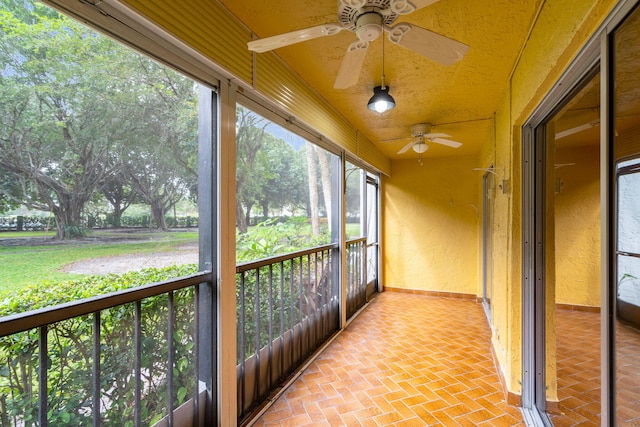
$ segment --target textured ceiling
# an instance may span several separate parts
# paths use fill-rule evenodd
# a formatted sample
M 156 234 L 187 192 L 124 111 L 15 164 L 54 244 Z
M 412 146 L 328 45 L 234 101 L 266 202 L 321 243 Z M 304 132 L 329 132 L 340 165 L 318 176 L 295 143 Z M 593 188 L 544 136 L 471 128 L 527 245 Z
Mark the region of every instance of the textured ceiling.
M 389 158 L 409 158 L 417 155 L 410 150 L 402 155 L 395 154 L 408 141 L 380 142 L 410 136 L 410 125 L 426 122 L 435 125 L 431 132 L 451 134 L 451 139 L 462 142 L 463 146 L 455 149 L 432 143 L 426 157 L 477 154 L 482 143 L 493 139 L 493 116 L 504 96 L 512 69 L 525 42 L 541 0 L 441 0 L 409 15 L 401 16 L 395 22 L 408 22 L 469 45 L 469 52 L 461 61 L 447 67 L 400 46 L 385 42 L 385 80 L 397 104 L 396 108 L 382 115 L 369 111 L 366 106 L 375 86 L 380 85 L 382 70 L 382 37 L 372 42 L 357 84 L 347 89 L 337 90 L 332 87 L 348 44 L 358 39 L 354 33 L 347 31 L 281 48 L 275 51 L 287 64 L 314 88 Z M 218 0 L 260 38 L 318 25 L 337 22 L 338 0 Z

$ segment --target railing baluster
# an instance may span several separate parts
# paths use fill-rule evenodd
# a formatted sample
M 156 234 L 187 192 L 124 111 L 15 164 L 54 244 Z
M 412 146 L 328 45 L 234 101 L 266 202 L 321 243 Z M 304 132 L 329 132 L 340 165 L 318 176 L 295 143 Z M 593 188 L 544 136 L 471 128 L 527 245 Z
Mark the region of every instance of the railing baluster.
M 173 291 L 194 287 L 196 294 L 194 332 L 199 331 L 197 302 L 199 299 L 197 287 L 204 283 L 212 284 L 212 276 L 210 271 L 204 271 L 193 275 L 150 284 L 28 312 L 14 314 L 0 319 L 0 337 L 22 333 L 37 334 L 37 349 L 30 355 L 37 358 L 37 376 L 29 385 L 33 385 L 33 390 L 29 389 L 36 399 L 37 409 L 33 408 L 34 419 L 30 421 L 41 427 L 49 426 L 49 414 L 54 404 L 49 401 L 49 370 L 60 368 L 57 364 L 65 361 L 53 356 L 55 368 L 49 366 L 51 359 L 48 344 L 49 332 L 58 333 L 58 323 L 85 316 L 84 321 L 92 323 L 92 331 L 82 338 L 92 338 L 87 369 L 91 363 L 91 390 L 87 390 L 91 398 L 89 410 L 80 412 L 82 416 L 92 417 L 92 426 L 102 425 L 102 415 L 109 412 L 110 406 L 103 402 L 108 398 L 102 394 L 112 386 L 102 384 L 101 371 L 102 339 L 101 319 L 111 315 L 103 311 L 128 304 L 135 310 L 134 319 L 133 344 L 135 348 L 132 377 L 128 383 L 130 387 L 135 388 L 132 402 L 116 402 L 119 404 L 135 405 L 133 409 L 134 426 L 141 425 L 141 401 L 144 390 L 141 373 L 142 301 L 146 298 L 162 295 L 169 295 L 168 365 L 167 380 L 169 384 L 168 396 L 169 400 L 168 424 L 173 425 L 174 397 L 176 388 L 173 377 L 177 343 L 173 339 L 178 308 L 174 303 Z M 194 413 L 195 424 L 199 425 L 198 416 L 199 378 L 195 368 L 194 381 Z M 198 357 L 198 341 L 196 332 L 194 347 L 195 351 L 195 366 L 199 366 Z M 66 375 L 66 364 L 61 372 Z M 68 405 L 65 410 L 74 410 Z M 25 413 L 32 408 L 23 408 Z M 69 402 L 61 402 L 63 406 Z M 51 390 L 52 394 L 58 390 Z
M 346 263 L 347 273 L 346 271 L 347 282 L 346 286 L 347 290 L 346 295 L 347 299 L 346 303 L 347 309 L 347 314 L 349 318 L 352 311 L 351 307 L 352 299 L 351 293 L 352 294 L 352 245 L 347 243 L 346 252 L 347 250 L 346 257 L 347 261 Z
M 326 305 L 325 293 L 326 283 L 324 283 L 325 273 L 325 256 L 324 251 L 319 252 L 320 266 L 320 277 L 318 286 L 320 286 L 319 291 L 319 298 L 320 302 L 319 313 L 320 318 L 319 321 L 319 332 L 322 340 L 324 340 L 325 334 L 325 303 Z
M 134 329 L 135 363 L 134 369 L 135 369 L 134 414 L 134 423 L 135 427 L 141 427 L 142 423 L 141 406 L 142 382 L 142 364 L 141 360 L 142 346 L 142 306 L 141 301 L 136 301 L 135 306 Z
M 290 268 L 289 277 L 290 280 L 289 285 L 289 312 L 289 328 L 291 332 L 290 353 L 290 365 L 294 366 L 295 354 L 295 334 L 294 311 L 294 273 L 295 263 L 294 259 L 289 260 L 290 264 Z
M 313 327 L 313 308 L 312 299 L 313 287 L 311 275 L 311 259 L 312 255 L 310 253 L 307 257 L 307 281 L 308 285 L 306 289 L 307 311 L 307 326 L 308 332 L 305 334 L 307 338 L 307 352 L 309 352 L 312 347 L 311 334 Z
M 276 382 L 285 378 L 316 349 L 318 345 L 337 328 L 338 310 L 335 297 L 335 280 L 331 277 L 332 261 L 337 245 L 327 245 L 320 247 L 238 265 L 236 269 L 239 286 L 239 336 L 238 340 L 239 354 L 239 422 L 244 419 L 247 409 L 255 407 L 266 393 L 272 392 Z M 247 320 L 255 317 L 252 325 L 247 324 Z M 268 282 L 263 283 L 262 278 L 268 275 Z M 357 256 L 351 258 L 351 263 L 357 260 Z M 248 280 L 246 274 L 250 274 L 252 279 Z M 274 277 L 280 275 L 277 283 Z M 254 284 L 256 288 L 246 289 Z M 252 302 L 246 298 L 256 298 Z
M 362 286 L 362 266 L 361 262 L 363 258 L 362 253 L 362 243 L 359 243 L 357 247 L 358 249 L 358 257 L 357 261 L 356 266 L 358 273 L 357 277 L 358 289 L 359 304 L 364 304 L 364 298 Z
M 48 329 L 46 325 L 39 328 L 39 336 L 38 340 L 39 352 L 39 382 L 38 389 L 39 411 L 39 426 L 44 427 L 48 427 L 48 335 Z
M 193 330 L 194 344 L 194 350 L 193 354 L 194 360 L 194 371 L 193 379 L 194 383 L 193 404 L 194 417 L 193 426 L 200 426 L 200 409 L 199 386 L 200 377 L 198 368 L 200 365 L 200 337 L 199 333 L 200 329 L 200 310 L 199 306 L 200 296 L 200 286 L 196 286 L 194 289 L 194 326 Z
M 100 357 L 101 325 L 101 311 L 96 311 L 93 316 L 93 352 L 92 356 L 93 360 L 93 377 L 92 381 L 93 395 L 93 410 L 94 414 L 93 421 L 93 427 L 99 427 L 101 424 L 101 419 L 100 380 L 101 372 Z
M 281 345 L 280 346 L 280 378 L 284 378 L 285 375 L 284 370 L 285 341 L 284 338 L 285 333 L 284 322 L 285 309 L 284 300 L 284 261 L 280 261 L 280 286 L 279 290 L 280 298 L 280 337 L 279 337 Z
M 322 302 L 318 299 L 321 283 L 318 274 L 318 266 L 319 258 L 317 252 L 314 256 L 314 281 L 315 285 L 314 298 L 314 347 L 319 342 L 320 338 L 319 328 L 320 326 L 319 312 L 319 308 L 318 304 Z
M 362 289 L 363 297 L 363 304 L 367 303 L 367 279 L 366 274 L 367 252 L 366 241 L 362 242 L 361 258 L 360 262 L 361 276 Z
M 349 316 L 352 314 L 353 296 L 353 245 L 349 245 L 347 251 L 347 269 L 348 267 L 347 276 L 347 305 Z
M 173 339 L 175 318 L 174 295 L 172 290 L 168 295 L 168 311 L 167 330 L 168 364 L 167 368 L 168 386 L 167 391 L 168 399 L 167 403 L 168 411 L 168 418 L 167 418 L 169 427 L 173 427 L 173 406 L 174 384 L 174 376 L 173 372 L 174 364 L 174 344 Z
M 246 314 L 245 301 L 245 272 L 242 272 L 240 280 L 240 326 L 239 352 L 240 354 L 240 373 L 241 377 L 240 392 L 240 413 L 244 412 L 245 408 L 246 382 L 246 339 L 245 335 L 246 319 L 245 312 Z
M 303 256 L 299 256 L 299 265 L 300 269 L 299 276 L 299 294 L 300 296 L 299 301 L 300 334 L 300 352 L 299 356 L 301 360 L 304 358 L 304 343 L 303 345 L 304 337 L 304 314 L 303 303 L 304 297 L 303 292 L 304 292 L 303 263 Z
M 254 398 L 257 402 L 260 397 L 260 367 L 261 363 L 260 352 L 260 345 L 261 321 L 260 298 L 260 268 L 256 268 L 255 293 L 255 303 L 256 323 L 255 327 L 256 332 L 255 343 L 256 346 L 255 351 L 255 364 L 255 394 Z
M 323 275 L 325 279 L 323 289 L 323 299 L 322 324 L 323 328 L 322 329 L 323 337 L 327 337 L 328 333 L 329 326 L 327 317 L 328 315 L 330 300 L 330 292 L 331 278 L 332 274 L 330 260 L 330 254 L 329 250 L 322 252 L 323 270 Z
M 269 339 L 268 344 L 268 352 L 267 375 L 267 386 L 269 390 L 272 386 L 273 366 L 272 368 L 273 358 L 273 265 L 269 265 L 268 269 L 269 281 L 269 298 L 268 311 L 269 315 L 268 330 Z

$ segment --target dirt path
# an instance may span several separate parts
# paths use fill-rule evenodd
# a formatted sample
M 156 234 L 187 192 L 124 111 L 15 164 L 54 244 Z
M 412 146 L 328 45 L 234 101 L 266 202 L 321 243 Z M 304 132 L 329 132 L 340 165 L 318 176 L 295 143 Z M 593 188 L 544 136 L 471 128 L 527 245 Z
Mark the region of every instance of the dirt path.
M 164 267 L 198 262 L 198 253 L 197 248 L 186 248 L 178 251 L 156 253 L 134 254 L 120 255 L 105 257 L 82 260 L 65 265 L 62 269 L 63 272 L 78 274 L 93 275 L 105 275 L 111 273 L 123 273 L 149 267 Z

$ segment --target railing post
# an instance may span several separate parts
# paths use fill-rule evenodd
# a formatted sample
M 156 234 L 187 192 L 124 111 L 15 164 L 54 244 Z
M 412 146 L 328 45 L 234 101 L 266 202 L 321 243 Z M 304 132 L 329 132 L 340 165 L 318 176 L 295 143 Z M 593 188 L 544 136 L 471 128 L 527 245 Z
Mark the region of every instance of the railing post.
M 101 355 L 101 316 L 100 311 L 93 313 L 93 377 L 92 381 L 93 393 L 93 427 L 99 427 L 101 424 L 101 392 L 100 388 L 101 380 L 101 367 L 100 363 Z
M 218 392 L 218 425 L 234 427 L 238 421 L 236 354 L 237 338 L 236 313 L 236 212 L 233 208 L 236 204 L 236 136 L 235 132 L 236 120 L 236 88 L 229 83 L 220 85 L 220 121 L 218 153 L 218 186 L 217 203 L 210 214 L 217 215 L 218 234 L 216 257 L 218 261 L 217 290 L 217 300 L 218 362 L 217 366 Z
M 46 325 L 39 328 L 39 388 L 38 392 L 39 408 L 39 426 L 44 427 L 48 427 L 48 339 L 47 341 L 48 329 Z
M 198 96 L 198 159 L 199 163 L 198 180 L 199 214 L 198 222 L 199 232 L 199 270 L 212 270 L 212 283 L 206 283 L 199 286 L 197 303 L 198 311 L 198 364 L 197 368 L 199 381 L 195 384 L 198 389 L 202 383 L 207 391 L 204 403 L 204 424 L 213 426 L 219 424 L 218 355 L 219 344 L 218 311 L 219 298 L 217 284 L 220 275 L 217 254 L 220 231 L 218 214 L 221 201 L 218 194 L 219 182 L 218 138 L 219 132 L 219 95 L 204 85 L 200 85 Z
M 333 156 L 331 169 L 336 172 L 331 174 L 332 182 L 332 208 L 330 213 L 332 217 L 331 226 L 331 234 L 332 242 L 338 242 L 338 248 L 333 250 L 332 263 L 333 281 L 333 295 L 337 296 L 340 306 L 340 316 L 338 320 L 339 329 L 345 328 L 347 319 L 346 311 L 346 244 L 345 225 L 346 221 L 345 204 L 345 191 L 346 187 L 345 178 L 345 160 L 344 153 L 341 157 Z

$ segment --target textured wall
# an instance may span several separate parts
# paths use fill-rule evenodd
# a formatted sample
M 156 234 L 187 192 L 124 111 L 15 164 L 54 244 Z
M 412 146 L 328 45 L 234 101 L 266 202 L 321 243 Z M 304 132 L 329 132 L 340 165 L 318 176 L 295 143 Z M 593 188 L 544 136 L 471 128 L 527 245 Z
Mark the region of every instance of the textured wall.
M 495 113 L 495 133 L 485 142 L 478 159 L 460 159 L 458 163 L 447 158 L 437 161 L 428 159 L 421 173 L 418 164 L 396 161 L 392 162 L 392 177 L 384 181 L 384 266 L 383 283 L 387 286 L 417 289 L 472 293 L 481 294 L 481 213 L 462 213 L 462 206 L 469 200 L 475 200 L 475 206 L 480 207 L 481 193 L 481 172 L 473 171 L 474 167 L 489 167 L 492 163 L 500 175 L 498 181 L 507 180 L 511 188 L 507 193 L 497 191 L 495 202 L 493 269 L 493 346 L 509 391 L 519 394 L 521 390 L 522 366 L 522 262 L 521 126 L 549 91 L 578 52 L 595 31 L 615 4 L 615 0 L 574 1 L 570 0 L 547 0 L 542 5 L 537 20 L 532 23 L 531 35 L 514 69 L 501 105 Z M 456 209 L 448 201 L 452 199 L 464 202 Z M 590 248 L 596 242 L 590 241 L 584 244 Z M 554 372 L 554 366 L 547 366 L 549 372 Z M 565 289 L 560 289 L 557 294 L 564 295 Z M 555 390 L 548 396 L 553 400 Z
M 410 289 L 476 294 L 480 254 L 478 248 L 480 228 L 479 195 L 477 181 L 481 179 L 482 174 L 472 169 L 478 165 L 475 157 L 447 157 L 434 159 L 425 159 L 422 167 L 417 160 L 398 160 L 392 162 L 392 177 L 383 179 L 384 214 L 383 219 L 384 274 L 383 281 L 385 286 Z
M 555 223 L 556 227 L 555 244 L 556 270 L 556 303 L 600 307 L 600 201 L 599 146 L 593 147 L 580 147 L 556 151 L 556 163 L 561 164 L 575 163 L 575 165 L 562 167 L 556 170 L 555 176 L 562 181 L 561 191 L 555 194 Z

